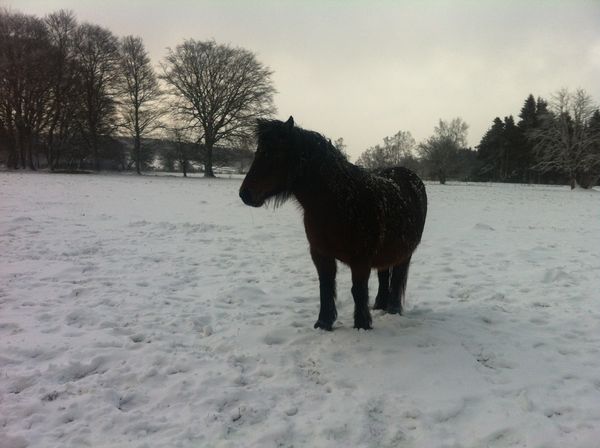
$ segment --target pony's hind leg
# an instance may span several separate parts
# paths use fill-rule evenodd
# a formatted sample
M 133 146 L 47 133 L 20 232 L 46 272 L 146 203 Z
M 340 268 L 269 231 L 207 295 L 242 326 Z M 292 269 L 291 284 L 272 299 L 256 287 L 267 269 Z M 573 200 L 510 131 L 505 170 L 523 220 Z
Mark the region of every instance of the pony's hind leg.
M 318 319 L 313 328 L 319 328 L 330 331 L 333 329 L 333 324 L 337 317 L 337 312 L 335 302 L 336 289 L 335 284 L 336 270 L 337 270 L 335 258 L 322 255 L 315 251 L 311 247 L 311 256 L 317 270 L 319 278 L 320 294 L 320 310 Z
M 378 291 L 373 308 L 375 310 L 387 310 L 390 293 L 390 271 L 389 267 L 384 269 L 378 270 L 378 278 L 379 284 Z
M 391 291 L 389 300 L 387 306 L 387 312 L 391 314 L 402 314 L 403 312 L 404 298 L 410 262 L 410 256 L 406 261 L 393 267 L 392 269 L 391 282 Z
M 370 274 L 370 266 L 357 266 L 351 265 L 352 277 L 352 283 L 353 285 L 351 291 L 355 302 L 354 323 L 354 328 L 367 330 L 372 328 L 371 324 L 372 321 L 368 305 L 368 282 Z

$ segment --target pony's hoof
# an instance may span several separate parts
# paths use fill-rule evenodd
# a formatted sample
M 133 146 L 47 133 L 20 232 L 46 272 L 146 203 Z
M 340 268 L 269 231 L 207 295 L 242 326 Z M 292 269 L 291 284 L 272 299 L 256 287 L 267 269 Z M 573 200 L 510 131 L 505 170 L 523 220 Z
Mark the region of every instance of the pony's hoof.
M 321 320 L 316 320 L 318 321 L 314 324 L 314 328 L 316 329 L 319 328 L 328 331 L 332 331 L 333 329 L 333 322 L 329 323 Z
M 395 314 L 402 315 L 402 307 L 400 306 L 388 306 L 386 311 L 387 311 L 388 314 Z
M 372 323 L 371 319 L 355 319 L 354 328 L 357 329 L 371 330 L 372 328 Z
M 382 297 L 378 294 L 375 299 L 375 302 L 373 306 L 373 310 L 386 310 L 386 309 L 388 305 L 388 297 L 384 295 Z

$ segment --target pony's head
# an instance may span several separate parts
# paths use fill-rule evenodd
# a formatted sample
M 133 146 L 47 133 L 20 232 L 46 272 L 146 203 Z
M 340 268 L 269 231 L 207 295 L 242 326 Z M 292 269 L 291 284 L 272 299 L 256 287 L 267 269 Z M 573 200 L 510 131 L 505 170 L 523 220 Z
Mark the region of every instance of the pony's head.
M 294 121 L 292 116 L 286 121 L 258 119 L 256 129 L 258 144 L 254 160 L 240 188 L 239 195 L 245 204 L 255 207 L 259 207 L 272 198 L 276 205 L 284 202 L 291 194 L 290 190 L 293 162 L 293 141 Z

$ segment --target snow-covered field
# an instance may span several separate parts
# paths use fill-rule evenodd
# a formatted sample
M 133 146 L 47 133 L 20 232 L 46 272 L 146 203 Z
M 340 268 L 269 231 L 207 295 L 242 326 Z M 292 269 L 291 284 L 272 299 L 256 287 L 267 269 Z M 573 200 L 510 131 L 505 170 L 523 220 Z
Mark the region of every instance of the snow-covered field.
M 332 333 L 312 329 L 318 310 L 318 286 L 297 208 L 291 203 L 277 210 L 245 208 L 236 194 L 241 180 L 105 175 L 0 174 L 0 448 L 17 447 L 581 447 L 600 447 L 600 192 L 555 187 L 502 185 L 428 185 L 430 208 L 422 244 L 414 256 L 408 286 L 408 313 L 402 317 L 375 312 L 371 332 L 353 330 L 349 269 L 341 267 L 338 277 L 338 321 Z M 372 299 L 376 275 L 371 276 Z

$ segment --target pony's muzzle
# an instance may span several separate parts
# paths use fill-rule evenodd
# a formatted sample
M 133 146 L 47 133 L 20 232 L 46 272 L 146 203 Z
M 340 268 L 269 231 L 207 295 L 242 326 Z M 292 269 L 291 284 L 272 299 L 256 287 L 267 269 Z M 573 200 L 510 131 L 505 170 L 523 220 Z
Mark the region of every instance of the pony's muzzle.
M 239 195 L 242 200 L 245 204 L 250 206 L 257 207 L 261 205 L 255 201 L 253 201 L 252 193 L 251 193 L 250 189 L 243 187 L 241 189 L 240 187 Z
M 251 198 L 251 194 L 249 190 L 249 189 L 241 187 L 239 191 L 239 195 L 242 200 L 246 205 L 250 205 Z

